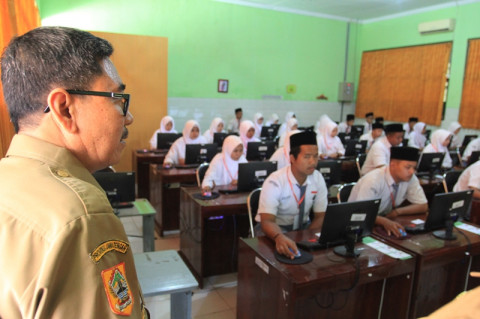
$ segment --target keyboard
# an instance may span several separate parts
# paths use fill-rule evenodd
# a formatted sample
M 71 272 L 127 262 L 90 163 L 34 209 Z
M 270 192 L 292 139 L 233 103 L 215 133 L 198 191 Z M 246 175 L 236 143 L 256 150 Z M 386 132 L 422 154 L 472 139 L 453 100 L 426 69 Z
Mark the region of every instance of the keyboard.
M 133 202 L 115 202 L 117 203 L 112 203 L 112 208 L 120 209 L 121 208 L 130 208 L 134 206 Z
M 425 228 L 425 224 L 417 224 L 419 225 L 411 226 L 406 226 L 405 229 L 407 233 L 414 234 L 419 234 L 427 232 L 427 231 Z
M 178 164 L 173 166 L 177 169 L 194 169 L 198 168 L 199 164 L 181 164 L 183 165 Z

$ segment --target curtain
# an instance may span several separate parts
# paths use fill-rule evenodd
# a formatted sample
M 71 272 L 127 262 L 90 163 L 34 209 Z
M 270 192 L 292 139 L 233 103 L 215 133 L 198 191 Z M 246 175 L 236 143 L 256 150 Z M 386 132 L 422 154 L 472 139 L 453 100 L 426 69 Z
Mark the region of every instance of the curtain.
M 366 112 L 374 112 L 375 116 L 383 116 L 386 120 L 400 122 L 407 122 L 409 117 L 416 116 L 421 121 L 431 125 L 441 125 L 446 78 L 452 43 L 443 43 L 364 52 L 362 58 L 356 108 L 356 116 L 363 117 Z
M 0 0 L 0 51 L 2 52 L 12 38 L 17 35 L 20 35 L 30 30 L 40 26 L 40 16 L 35 0 Z M 0 157 L 4 157 L 14 134 L 13 126 L 10 121 L 6 105 L 4 101 L 2 88 L 0 85 Z
M 466 66 L 464 78 L 462 96 L 459 117 L 459 121 L 464 128 L 479 129 L 480 117 L 480 39 L 470 39 L 468 45 L 468 50 Z

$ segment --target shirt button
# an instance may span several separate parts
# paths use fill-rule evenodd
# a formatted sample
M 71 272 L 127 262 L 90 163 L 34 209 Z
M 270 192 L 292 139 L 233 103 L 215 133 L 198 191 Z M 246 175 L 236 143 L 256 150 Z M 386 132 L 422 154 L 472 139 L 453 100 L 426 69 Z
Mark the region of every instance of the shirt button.
M 70 175 L 67 171 L 60 169 L 61 170 L 57 170 L 57 175 L 61 177 L 69 177 Z

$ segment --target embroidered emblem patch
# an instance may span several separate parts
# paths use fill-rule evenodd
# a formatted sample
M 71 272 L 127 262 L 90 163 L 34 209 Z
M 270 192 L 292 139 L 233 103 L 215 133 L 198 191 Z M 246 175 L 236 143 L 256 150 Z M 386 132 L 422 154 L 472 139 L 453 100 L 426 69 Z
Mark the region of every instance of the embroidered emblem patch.
M 101 274 L 105 290 L 112 312 L 118 315 L 122 315 L 126 316 L 131 315 L 134 301 L 127 281 L 125 267 L 125 263 L 123 262 L 108 269 L 103 270 Z
M 121 253 L 125 254 L 128 249 L 129 245 L 128 243 L 123 241 L 117 240 L 110 240 L 99 245 L 93 252 L 89 254 L 89 256 L 96 265 L 102 257 L 107 253 L 110 251 L 114 250 Z

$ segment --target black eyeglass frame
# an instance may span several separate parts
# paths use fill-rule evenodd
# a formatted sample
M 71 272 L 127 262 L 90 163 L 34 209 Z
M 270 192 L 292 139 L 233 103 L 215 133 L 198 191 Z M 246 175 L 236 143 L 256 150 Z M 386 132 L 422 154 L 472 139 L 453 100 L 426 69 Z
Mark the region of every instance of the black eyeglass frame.
M 109 92 L 94 91 L 72 90 L 66 90 L 68 93 L 76 95 L 84 95 L 97 96 L 108 97 L 118 99 L 123 99 L 123 115 L 126 116 L 128 112 L 129 106 L 130 94 L 123 93 Z M 50 111 L 50 107 L 48 106 L 44 109 L 44 113 L 48 113 Z

